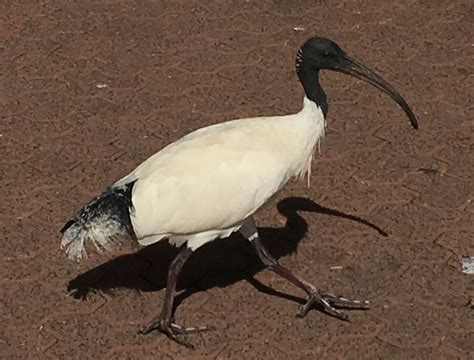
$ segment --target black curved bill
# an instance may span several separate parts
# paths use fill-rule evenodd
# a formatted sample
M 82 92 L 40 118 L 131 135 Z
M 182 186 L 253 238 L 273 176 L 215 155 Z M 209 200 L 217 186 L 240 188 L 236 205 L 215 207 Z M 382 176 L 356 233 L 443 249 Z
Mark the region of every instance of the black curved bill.
M 411 124 L 415 129 L 418 129 L 418 123 L 416 117 L 407 103 L 401 95 L 386 81 L 380 76 L 372 70 L 356 60 L 347 56 L 346 55 L 342 66 L 337 69 L 339 71 L 355 77 L 362 80 L 366 81 L 387 94 L 396 101 L 405 112 L 408 117 Z

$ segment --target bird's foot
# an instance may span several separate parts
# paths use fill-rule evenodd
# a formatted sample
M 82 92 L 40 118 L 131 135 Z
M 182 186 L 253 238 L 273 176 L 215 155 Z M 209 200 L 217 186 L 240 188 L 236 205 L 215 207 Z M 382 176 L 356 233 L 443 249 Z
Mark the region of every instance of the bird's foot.
M 171 321 L 167 321 L 165 318 L 160 315 L 160 316 L 149 324 L 141 328 L 139 331 L 140 334 L 147 334 L 155 330 L 157 330 L 166 335 L 172 340 L 183 346 L 193 349 L 195 347 L 186 339 L 185 335 L 195 333 L 208 331 L 215 330 L 215 327 L 211 326 L 184 327 L 176 324 Z
M 330 315 L 343 320 L 348 320 L 348 315 L 336 309 L 349 309 L 364 310 L 369 309 L 370 305 L 369 301 L 351 300 L 341 296 L 337 296 L 333 294 L 324 292 L 313 292 L 310 296 L 306 304 L 302 306 L 300 312 L 296 315 L 299 317 L 304 317 L 308 312 L 314 304 L 320 305 L 321 309 Z

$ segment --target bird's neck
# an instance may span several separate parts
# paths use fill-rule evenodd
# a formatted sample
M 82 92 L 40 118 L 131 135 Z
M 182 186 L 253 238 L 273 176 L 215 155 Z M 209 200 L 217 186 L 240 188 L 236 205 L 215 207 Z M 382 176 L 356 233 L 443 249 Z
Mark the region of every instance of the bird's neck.
M 328 112 L 328 107 L 327 98 L 319 82 L 319 70 L 312 68 L 304 59 L 302 55 L 300 50 L 297 57 L 296 62 L 296 71 L 300 81 L 304 89 L 306 97 L 310 100 L 317 104 L 321 109 L 323 113 L 324 117 L 326 117 Z

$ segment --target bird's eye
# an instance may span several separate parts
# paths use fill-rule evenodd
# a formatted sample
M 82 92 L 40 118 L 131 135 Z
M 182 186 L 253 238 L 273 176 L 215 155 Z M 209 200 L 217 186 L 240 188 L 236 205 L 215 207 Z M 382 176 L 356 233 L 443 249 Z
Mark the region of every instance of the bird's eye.
M 322 54 L 326 57 L 329 57 L 329 53 L 330 52 L 326 51 Z

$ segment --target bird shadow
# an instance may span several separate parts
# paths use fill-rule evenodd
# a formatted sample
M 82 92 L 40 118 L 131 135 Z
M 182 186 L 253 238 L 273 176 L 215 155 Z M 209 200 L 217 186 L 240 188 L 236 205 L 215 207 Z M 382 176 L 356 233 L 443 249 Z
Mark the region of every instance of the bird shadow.
M 255 279 L 254 275 L 261 271 L 265 267 L 248 241 L 237 233 L 228 238 L 212 242 L 198 249 L 185 264 L 177 286 L 178 290 L 183 290 L 175 297 L 175 308 L 185 299 L 195 293 L 217 287 L 224 287 L 239 281 L 246 280 L 259 291 L 271 295 L 302 303 L 306 300 L 274 290 Z M 166 287 L 168 268 L 179 250 L 165 242 L 158 242 L 131 254 L 120 256 L 80 274 L 68 283 L 67 289 L 74 298 L 85 300 L 91 292 L 108 292 L 118 288 L 126 288 L 141 291 L 157 291 Z M 388 235 L 376 225 L 360 217 L 322 206 L 308 199 L 300 197 L 287 197 L 277 204 L 278 211 L 286 218 L 285 226 L 278 228 L 259 228 L 259 233 L 265 246 L 276 259 L 296 252 L 299 242 L 307 235 L 308 223 L 299 215 L 298 211 L 310 212 L 339 217 L 357 222 L 371 228 L 383 236 Z

